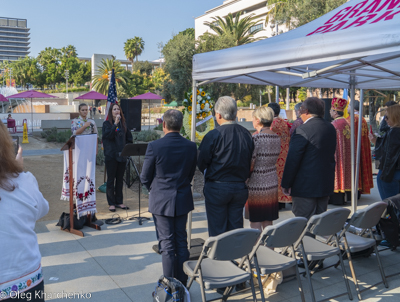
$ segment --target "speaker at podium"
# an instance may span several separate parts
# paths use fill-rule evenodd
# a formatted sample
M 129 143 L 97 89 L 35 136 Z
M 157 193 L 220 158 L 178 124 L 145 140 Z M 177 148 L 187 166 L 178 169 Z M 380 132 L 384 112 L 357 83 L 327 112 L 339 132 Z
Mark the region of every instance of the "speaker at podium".
M 137 132 L 141 131 L 141 116 L 142 104 L 142 100 L 122 99 L 120 101 L 120 105 L 126 121 L 127 126 L 130 131 L 137 131 Z

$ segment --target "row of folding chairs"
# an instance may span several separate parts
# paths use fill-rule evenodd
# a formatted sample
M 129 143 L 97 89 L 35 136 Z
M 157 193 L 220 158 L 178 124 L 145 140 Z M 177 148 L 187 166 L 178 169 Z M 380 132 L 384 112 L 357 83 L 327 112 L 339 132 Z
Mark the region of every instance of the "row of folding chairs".
M 253 301 L 257 301 L 255 287 L 253 280 L 253 270 L 256 270 L 262 302 L 266 302 L 262 285 L 261 275 L 266 275 L 292 268 L 295 269 L 300 295 L 303 302 L 305 301 L 303 289 L 297 264 L 297 257 L 303 260 L 308 281 L 312 302 L 316 301 L 311 279 L 312 273 L 308 265 L 312 261 L 318 262 L 317 268 L 324 259 L 338 255 L 349 300 L 353 299 L 343 261 L 343 253 L 347 254 L 352 276 L 356 289 L 358 297 L 361 301 L 361 295 L 352 259 L 351 254 L 371 247 L 375 249 L 376 257 L 384 285 L 388 287 L 376 242 L 372 229 L 378 222 L 387 205 L 383 202 L 377 202 L 353 214 L 350 221 L 346 224 L 351 210 L 342 208 L 334 209 L 311 217 L 309 221 L 301 217 L 292 218 L 264 229 L 262 233 L 258 230 L 252 229 L 236 229 L 217 236 L 208 238 L 204 245 L 201 255 L 197 261 L 188 261 L 184 263 L 184 271 L 189 276 L 188 290 L 195 280 L 200 284 L 202 301 L 206 302 L 205 289 L 218 289 L 225 288 L 223 296 L 209 301 L 219 300 L 226 301 L 236 285 L 249 281 L 253 296 Z M 351 226 L 365 230 L 364 235 L 360 236 L 350 233 L 347 229 Z M 280 252 L 273 250 L 278 248 Z

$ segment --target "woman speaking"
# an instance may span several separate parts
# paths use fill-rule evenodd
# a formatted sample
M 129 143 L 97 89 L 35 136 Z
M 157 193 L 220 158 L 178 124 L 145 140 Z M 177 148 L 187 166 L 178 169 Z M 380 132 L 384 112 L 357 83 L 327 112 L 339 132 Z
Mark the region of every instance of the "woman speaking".
M 129 209 L 128 207 L 123 204 L 123 196 L 122 192 L 123 184 L 123 176 L 127 159 L 120 156 L 120 153 L 126 144 L 133 142 L 132 134 L 127 128 L 124 116 L 120 107 L 118 104 L 114 104 L 109 108 L 108 115 L 108 120 L 104 121 L 102 131 L 102 136 L 104 149 L 106 172 L 107 170 L 107 186 L 106 193 L 109 206 L 109 211 L 115 212 L 116 208 Z

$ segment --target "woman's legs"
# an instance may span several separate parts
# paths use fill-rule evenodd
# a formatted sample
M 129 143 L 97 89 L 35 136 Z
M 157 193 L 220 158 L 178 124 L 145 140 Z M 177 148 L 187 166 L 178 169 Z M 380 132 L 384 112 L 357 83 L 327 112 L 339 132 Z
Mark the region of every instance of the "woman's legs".
M 115 204 L 118 205 L 122 205 L 123 203 L 123 178 L 125 170 L 126 164 L 126 162 L 116 162 L 116 170 L 115 177 L 116 181 L 115 188 Z
M 114 206 L 114 210 L 115 208 L 115 180 L 117 169 L 117 161 L 113 159 L 109 160 L 106 160 L 105 162 L 107 177 L 107 187 L 106 191 L 107 199 L 109 206 Z
M 250 226 L 251 228 L 260 230 L 261 232 L 268 226 L 273 224 L 273 222 L 271 221 L 264 221 L 260 222 L 250 222 Z

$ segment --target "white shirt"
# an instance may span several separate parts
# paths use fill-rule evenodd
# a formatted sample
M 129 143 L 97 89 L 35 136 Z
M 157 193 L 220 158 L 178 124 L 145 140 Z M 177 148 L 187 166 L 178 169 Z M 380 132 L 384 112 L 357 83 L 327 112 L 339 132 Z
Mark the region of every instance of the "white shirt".
M 21 172 L 17 178 L 11 178 L 10 183 L 14 184 L 16 188 L 11 192 L 0 188 L 0 255 L 1 259 L 0 284 L 20 277 L 37 269 L 41 261 L 41 256 L 36 234 L 34 230 L 36 221 L 46 215 L 50 209 L 47 201 L 39 190 L 38 184 L 36 178 L 29 172 Z
M 307 123 L 308 121 L 315 117 L 316 116 L 312 116 L 305 121 L 304 122 L 303 124 Z

